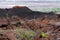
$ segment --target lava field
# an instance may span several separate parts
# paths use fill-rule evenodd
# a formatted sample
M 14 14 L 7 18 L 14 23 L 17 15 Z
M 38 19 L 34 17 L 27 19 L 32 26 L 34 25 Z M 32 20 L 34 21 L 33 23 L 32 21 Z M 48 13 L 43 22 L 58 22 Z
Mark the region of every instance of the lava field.
M 16 6 L 12 8 L 7 9 L 9 8 L 1 9 L 0 7 L 0 40 L 60 40 L 60 14 L 56 14 L 55 12 L 45 12 L 33 11 L 27 7 L 23 6 L 25 7 Z

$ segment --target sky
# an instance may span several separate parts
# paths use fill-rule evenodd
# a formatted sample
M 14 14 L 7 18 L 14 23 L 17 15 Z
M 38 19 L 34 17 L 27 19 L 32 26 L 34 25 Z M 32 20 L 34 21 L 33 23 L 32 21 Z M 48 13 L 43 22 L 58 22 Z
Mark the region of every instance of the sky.
M 0 0 L 0 8 L 10 8 L 14 6 L 19 6 L 17 5 L 22 6 L 26 6 L 30 8 L 31 9 L 35 9 L 36 8 L 37 9 L 41 8 L 45 8 L 49 7 L 52 8 L 56 7 L 60 7 L 60 0 Z

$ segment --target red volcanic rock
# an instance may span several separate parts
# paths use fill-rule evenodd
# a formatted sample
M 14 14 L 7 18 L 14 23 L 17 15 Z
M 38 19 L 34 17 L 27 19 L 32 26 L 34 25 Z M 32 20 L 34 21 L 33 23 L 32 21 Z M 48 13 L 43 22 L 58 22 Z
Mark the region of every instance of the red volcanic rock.
M 26 12 L 27 15 L 27 12 L 32 12 L 32 10 L 25 6 L 16 6 L 12 8 L 13 11 L 18 13 L 22 13 Z
M 22 8 L 27 6 L 15 6 L 12 8 Z
M 7 35 L 9 39 L 10 37 L 10 40 L 16 40 L 15 36 L 13 32 L 8 32 Z

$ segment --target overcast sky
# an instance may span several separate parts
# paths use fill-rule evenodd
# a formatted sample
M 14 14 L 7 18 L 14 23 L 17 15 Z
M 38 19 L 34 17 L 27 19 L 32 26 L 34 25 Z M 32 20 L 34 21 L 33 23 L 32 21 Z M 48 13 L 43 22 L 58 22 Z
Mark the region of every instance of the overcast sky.
M 60 0 L 0 0 L 0 8 L 9 8 L 16 5 L 25 6 L 29 7 L 30 8 L 34 8 L 47 7 L 60 7 Z

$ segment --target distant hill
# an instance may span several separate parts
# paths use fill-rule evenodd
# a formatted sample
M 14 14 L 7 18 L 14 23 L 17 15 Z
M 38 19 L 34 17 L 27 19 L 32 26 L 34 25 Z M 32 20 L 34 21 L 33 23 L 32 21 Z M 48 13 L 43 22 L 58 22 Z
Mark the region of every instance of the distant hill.
M 7 13 L 9 15 L 7 16 L 11 16 L 15 15 L 25 18 L 31 18 L 29 19 L 36 17 L 34 18 L 43 17 L 46 15 L 51 16 L 56 15 L 52 12 L 48 12 L 50 13 L 45 12 L 41 12 L 35 11 L 30 10 L 29 8 L 25 6 L 21 7 L 19 6 L 15 6 L 15 7 L 7 9 L 8 8 L 4 9 L 0 9 L 0 16 L 3 17 L 4 16 L 5 17 Z

